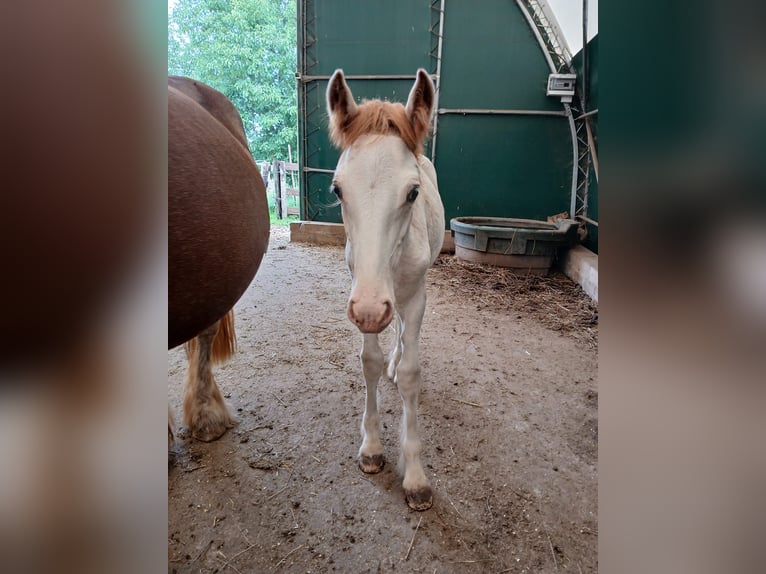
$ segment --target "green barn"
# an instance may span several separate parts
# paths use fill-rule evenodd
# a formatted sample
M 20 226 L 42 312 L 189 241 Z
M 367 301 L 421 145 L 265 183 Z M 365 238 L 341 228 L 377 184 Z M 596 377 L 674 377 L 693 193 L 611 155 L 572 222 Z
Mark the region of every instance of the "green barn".
M 328 141 L 325 93 L 330 74 L 341 67 L 355 96 L 404 102 L 420 66 L 432 74 L 437 90 L 437 109 L 426 154 L 434 161 L 447 217 L 481 216 L 541 219 L 565 212 L 588 230 L 584 245 L 597 252 L 597 71 L 597 36 L 574 58 L 569 54 L 557 23 L 546 2 L 526 0 L 485 0 L 479 3 L 462 0 L 336 0 L 332 2 L 301 0 L 298 4 L 298 65 L 299 167 L 301 175 L 301 220 L 341 223 L 341 213 L 328 188 L 339 154 Z M 572 83 L 567 74 L 577 74 L 575 96 L 562 96 L 552 82 Z

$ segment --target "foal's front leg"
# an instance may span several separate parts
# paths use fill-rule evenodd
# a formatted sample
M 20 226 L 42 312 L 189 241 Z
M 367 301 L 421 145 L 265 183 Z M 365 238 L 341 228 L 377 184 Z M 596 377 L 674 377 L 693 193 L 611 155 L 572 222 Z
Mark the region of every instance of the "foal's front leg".
M 421 446 L 418 430 L 417 413 L 421 376 L 419 361 L 419 336 L 426 303 L 425 285 L 403 308 L 401 329 L 402 345 L 402 355 L 396 369 L 395 381 L 403 401 L 403 411 L 401 441 L 401 461 L 404 467 L 403 487 L 407 503 L 413 510 L 426 510 L 432 506 L 432 489 L 423 469 L 420 458 Z
M 378 382 L 383 371 L 384 357 L 380 347 L 377 334 L 364 334 L 363 345 L 360 355 L 366 386 L 366 398 L 365 409 L 362 422 L 362 445 L 359 452 L 359 466 L 366 473 L 376 473 L 381 471 L 384 466 L 383 446 L 380 439 L 381 423 L 378 411 L 377 398 L 377 392 Z

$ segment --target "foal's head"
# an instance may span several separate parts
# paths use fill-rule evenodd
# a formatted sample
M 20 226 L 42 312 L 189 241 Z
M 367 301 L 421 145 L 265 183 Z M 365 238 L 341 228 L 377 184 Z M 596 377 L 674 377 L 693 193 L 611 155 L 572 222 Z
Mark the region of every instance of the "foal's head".
M 348 307 L 348 316 L 363 333 L 379 333 L 390 323 L 394 313 L 393 269 L 397 269 L 402 253 L 402 245 L 410 226 L 414 210 L 419 209 L 420 172 L 417 161 L 429 129 L 434 99 L 434 85 L 425 70 L 420 69 L 406 105 L 377 100 L 367 101 L 357 105 L 340 69 L 335 72 L 328 85 L 327 100 L 331 140 L 342 152 L 334 177 L 332 189 L 340 201 L 347 238 L 347 260 L 354 276 Z

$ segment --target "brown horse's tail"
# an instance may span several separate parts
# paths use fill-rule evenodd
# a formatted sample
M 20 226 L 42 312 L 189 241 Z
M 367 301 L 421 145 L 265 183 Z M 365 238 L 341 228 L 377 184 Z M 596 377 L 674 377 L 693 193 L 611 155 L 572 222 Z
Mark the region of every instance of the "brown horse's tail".
M 236 349 L 236 336 L 234 324 L 234 313 L 232 308 L 228 313 L 213 326 L 218 328 L 212 342 L 212 346 L 210 358 L 214 364 L 220 363 L 230 358 Z M 185 344 L 187 355 L 191 357 L 196 350 L 199 344 L 197 336 Z
M 219 328 L 217 333 L 213 342 L 212 355 L 211 356 L 213 363 L 220 363 L 230 358 L 234 353 L 236 349 L 236 336 L 234 324 L 234 313 L 232 308 L 219 322 Z

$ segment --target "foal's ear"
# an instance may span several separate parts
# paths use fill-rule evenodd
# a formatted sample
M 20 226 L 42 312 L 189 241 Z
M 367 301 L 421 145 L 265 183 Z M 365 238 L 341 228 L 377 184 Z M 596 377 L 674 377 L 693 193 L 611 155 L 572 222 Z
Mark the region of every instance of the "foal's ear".
M 346 83 L 344 75 L 342 70 L 339 69 L 334 72 L 329 82 L 326 94 L 327 108 L 329 119 L 330 137 L 334 145 L 338 147 L 344 147 L 344 132 L 351 120 L 357 114 L 357 107 L 350 89 Z
M 429 131 L 435 96 L 435 91 L 433 83 L 429 75 L 424 68 L 418 69 L 416 82 L 410 92 L 406 106 L 406 112 L 409 120 L 412 126 L 418 142 L 422 142 L 426 137 Z

